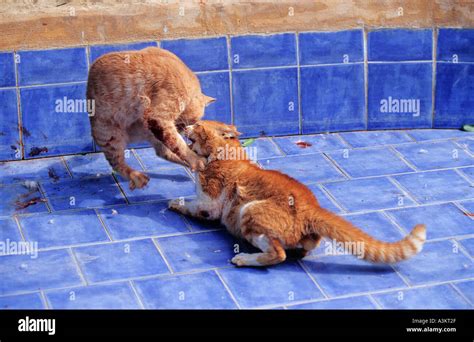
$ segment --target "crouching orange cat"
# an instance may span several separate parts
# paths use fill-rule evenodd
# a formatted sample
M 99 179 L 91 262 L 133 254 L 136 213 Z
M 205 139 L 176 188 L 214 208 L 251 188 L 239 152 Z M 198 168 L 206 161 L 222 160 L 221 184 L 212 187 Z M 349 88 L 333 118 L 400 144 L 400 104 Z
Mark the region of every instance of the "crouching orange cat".
M 178 200 L 174 200 L 169 203 L 170 208 L 183 214 L 203 219 L 220 220 L 235 237 L 243 238 L 262 251 L 261 253 L 239 253 L 231 261 L 238 266 L 265 266 L 283 262 L 286 258 L 286 249 L 298 249 L 303 257 L 318 245 L 323 237 L 347 244 L 354 243 L 362 246 L 360 258 L 376 263 L 393 263 L 410 258 L 420 252 L 426 239 L 426 230 L 424 225 L 416 225 L 410 234 L 400 241 L 393 243 L 382 242 L 373 238 L 343 218 L 319 206 L 317 199 L 307 187 L 294 179 L 278 171 L 265 170 L 248 160 L 225 160 L 223 151 L 234 150 L 233 156 L 245 156 L 245 152 L 239 141 L 235 127 L 211 121 L 201 121 L 186 128 L 186 133 L 191 142 L 190 148 L 199 155 L 209 159 L 205 169 L 197 174 L 197 199 L 182 203 Z M 350 254 L 356 254 L 353 248 Z

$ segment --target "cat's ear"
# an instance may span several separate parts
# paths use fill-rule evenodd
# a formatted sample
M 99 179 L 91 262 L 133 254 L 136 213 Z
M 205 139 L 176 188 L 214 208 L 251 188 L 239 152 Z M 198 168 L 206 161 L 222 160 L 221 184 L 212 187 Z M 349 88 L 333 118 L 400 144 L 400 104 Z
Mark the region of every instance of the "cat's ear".
M 241 135 L 241 133 L 237 131 L 236 127 L 233 125 L 229 125 L 229 129 L 228 129 L 224 132 L 223 132 L 222 136 L 225 138 L 236 138 Z
M 216 99 L 214 98 L 203 94 L 202 97 L 203 97 L 203 101 L 205 105 L 206 106 L 207 106 L 212 103 L 216 101 Z

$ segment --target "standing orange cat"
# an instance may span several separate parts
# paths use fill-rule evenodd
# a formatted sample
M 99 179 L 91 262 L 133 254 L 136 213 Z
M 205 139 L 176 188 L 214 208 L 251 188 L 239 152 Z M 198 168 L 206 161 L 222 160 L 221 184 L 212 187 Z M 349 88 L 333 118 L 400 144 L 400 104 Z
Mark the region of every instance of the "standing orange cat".
M 187 125 L 193 124 L 203 116 L 205 106 L 216 100 L 203 94 L 197 77 L 177 56 L 168 51 L 159 48 L 152 47 L 137 51 L 117 52 L 107 54 L 96 60 L 90 68 L 87 89 L 87 99 L 94 101 L 95 111 L 89 114 L 93 137 L 98 146 L 100 146 L 111 166 L 124 178 L 130 180 L 130 189 L 140 188 L 146 185 L 149 180 L 148 176 L 131 168 L 125 161 L 124 150 L 128 143 L 148 141 L 154 148 L 157 155 L 170 161 L 191 167 L 192 170 L 204 168 L 205 160 L 189 149 L 179 133 Z
M 225 154 L 234 149 L 233 156 L 246 156 L 237 138 L 239 134 L 234 127 L 211 121 L 201 121 L 186 129 L 192 148 L 198 155 L 208 158 L 208 163 L 203 171 L 199 172 L 196 178 L 197 188 L 197 199 L 182 203 L 178 200 L 174 200 L 169 203 L 170 208 L 183 214 L 203 219 L 220 220 L 233 235 L 246 240 L 262 252 L 250 254 L 244 253 L 237 254 L 231 261 L 238 266 L 261 266 L 277 264 L 286 260 L 286 249 L 298 249 L 303 256 L 320 244 L 322 236 L 349 246 L 356 244 L 362 247 L 359 254 L 358 248 L 350 248 L 346 251 L 370 262 L 393 263 L 412 257 L 420 252 L 426 239 L 425 225 L 417 225 L 407 237 L 395 243 L 389 243 L 376 240 L 341 217 L 319 206 L 317 199 L 307 187 L 294 179 L 280 172 L 272 170 L 264 170 L 248 160 L 225 160 Z

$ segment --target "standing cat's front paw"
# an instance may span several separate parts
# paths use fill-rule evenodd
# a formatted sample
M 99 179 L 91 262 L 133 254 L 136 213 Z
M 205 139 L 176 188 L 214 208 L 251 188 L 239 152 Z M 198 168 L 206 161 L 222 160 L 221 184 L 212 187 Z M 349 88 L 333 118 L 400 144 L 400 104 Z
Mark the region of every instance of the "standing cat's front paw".
M 150 179 L 147 175 L 138 171 L 132 171 L 130 174 L 130 179 L 129 186 L 131 190 L 133 190 L 137 188 L 140 189 L 147 185 Z
M 189 162 L 189 165 L 191 169 L 191 171 L 202 171 L 205 169 L 206 165 L 206 159 L 202 157 L 196 157 Z

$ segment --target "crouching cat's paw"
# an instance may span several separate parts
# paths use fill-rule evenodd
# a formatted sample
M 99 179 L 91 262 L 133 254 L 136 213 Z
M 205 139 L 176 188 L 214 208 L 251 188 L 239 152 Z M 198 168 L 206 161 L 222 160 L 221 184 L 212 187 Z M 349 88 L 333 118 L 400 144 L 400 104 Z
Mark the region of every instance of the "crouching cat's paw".
M 138 171 L 132 171 L 130 174 L 130 179 L 129 186 L 131 190 L 133 190 L 137 188 L 140 189 L 147 185 L 150 179 L 147 175 Z
M 237 266 L 245 266 L 249 265 L 249 260 L 252 259 L 251 254 L 245 253 L 239 253 L 232 258 L 231 262 Z
M 189 162 L 189 166 L 193 172 L 196 171 L 202 171 L 205 169 L 206 165 L 206 159 L 202 157 L 196 157 L 196 158 L 192 160 Z
M 181 200 L 179 199 L 173 199 L 168 202 L 168 207 L 169 209 L 174 211 L 181 212 L 183 207 L 183 204 Z

